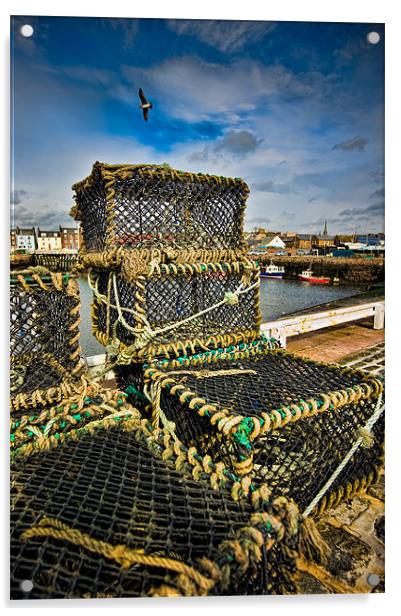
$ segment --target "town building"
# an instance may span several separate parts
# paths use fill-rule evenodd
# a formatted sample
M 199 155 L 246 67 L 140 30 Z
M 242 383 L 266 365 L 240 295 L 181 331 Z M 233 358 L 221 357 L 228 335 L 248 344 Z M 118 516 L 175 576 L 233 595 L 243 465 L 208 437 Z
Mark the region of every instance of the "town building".
M 60 230 L 61 248 L 64 250 L 71 250 L 78 251 L 80 247 L 80 231 L 79 227 L 65 227 L 59 226 Z
M 302 250 L 311 251 L 313 246 L 315 245 L 317 241 L 316 236 L 315 236 L 311 234 L 298 234 L 296 237 L 296 246 L 297 248 Z
M 14 253 L 17 248 L 17 230 L 14 228 L 13 227 L 10 231 L 10 252 L 13 253 Z
M 283 236 L 282 234 L 281 239 L 283 243 L 284 243 L 286 252 L 289 254 L 291 254 L 296 251 L 297 245 L 297 237 L 295 233 L 293 234 L 288 234 Z
M 28 253 L 32 253 L 36 250 L 37 246 L 37 239 L 36 234 L 34 228 L 30 228 L 24 229 L 17 227 L 16 234 L 16 250 L 22 250 Z
M 37 240 L 38 246 L 38 251 L 54 251 L 61 250 L 61 239 L 59 231 L 50 230 L 42 231 L 38 228 Z
M 366 234 L 362 235 L 357 235 L 355 241 L 358 243 L 364 244 L 367 246 L 379 246 L 381 242 L 381 241 L 378 234 Z
M 314 236 L 315 240 L 314 248 L 324 248 L 333 247 L 334 245 L 334 236 L 328 234 L 327 225 L 327 221 L 326 219 L 324 229 L 322 234 L 318 234 Z
M 337 247 L 344 247 L 349 243 L 355 242 L 355 234 L 336 234 L 334 237 L 334 245 Z
M 267 237 L 266 245 L 266 249 L 275 251 L 278 250 L 284 250 L 285 248 L 285 244 L 283 240 L 281 239 L 279 235 L 275 235 L 273 236 Z

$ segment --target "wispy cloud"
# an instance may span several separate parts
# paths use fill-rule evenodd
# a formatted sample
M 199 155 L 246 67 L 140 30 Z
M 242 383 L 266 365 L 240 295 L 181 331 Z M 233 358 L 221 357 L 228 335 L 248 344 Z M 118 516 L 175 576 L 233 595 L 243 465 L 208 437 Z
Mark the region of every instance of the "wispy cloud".
M 132 48 L 136 40 L 139 30 L 140 20 L 136 19 L 112 18 L 110 19 L 101 19 L 98 21 L 102 22 L 106 30 L 110 27 L 116 31 L 122 34 L 125 48 L 128 49 Z
M 250 225 L 260 224 L 261 225 L 269 225 L 271 221 L 272 220 L 268 217 L 264 217 L 260 216 L 262 217 L 251 217 L 247 219 L 247 223 Z
M 335 144 L 332 149 L 335 150 L 340 149 L 346 151 L 352 151 L 356 150 L 360 151 L 364 150 L 368 142 L 365 138 L 358 136 L 354 137 L 354 138 Z
M 369 198 L 380 198 L 385 196 L 385 188 L 383 187 L 381 188 L 376 190 L 371 194 Z
M 363 216 L 367 217 L 373 214 L 377 214 L 382 215 L 384 214 L 384 201 L 379 201 L 364 208 L 358 208 L 346 209 L 339 212 L 339 216 L 356 216 L 360 217 Z
M 17 205 L 21 203 L 21 199 L 29 194 L 28 193 L 28 192 L 22 189 L 18 190 L 11 191 L 10 196 L 10 204 L 12 204 Z
M 130 83 L 141 83 L 152 92 L 159 105 L 171 116 L 190 122 L 213 119 L 228 126 L 251 121 L 254 114 L 258 114 L 270 105 L 280 102 L 306 101 L 310 108 L 318 101 L 327 100 L 327 108 L 333 108 L 333 91 L 336 87 L 336 76 L 314 72 L 297 74 L 279 63 L 273 64 L 264 64 L 256 60 L 244 59 L 229 63 L 208 62 L 196 56 L 184 56 L 170 59 L 147 69 L 135 66 L 123 66 L 124 78 Z M 117 89 L 115 95 L 120 95 Z
M 166 23 L 169 27 L 179 34 L 198 38 L 202 42 L 221 51 L 230 53 L 242 50 L 247 44 L 258 42 L 275 29 L 276 25 L 274 22 L 242 21 L 197 20 L 170 20 Z
M 350 226 L 373 227 L 383 222 L 383 209 L 376 205 L 383 200 L 383 163 L 382 80 L 380 46 L 361 47 L 346 69 L 338 68 L 353 52 L 348 42 L 357 44 L 364 35 L 357 24 L 299 24 L 187 20 L 65 20 L 64 30 L 61 18 L 39 18 L 32 56 L 25 42 L 18 38 L 15 59 L 15 144 L 14 213 L 27 223 L 54 226 L 57 217 L 67 217 L 59 222 L 67 222 L 72 197 L 71 184 L 89 173 L 93 161 L 168 163 L 172 168 L 244 178 L 252 189 L 247 202 L 246 225 L 260 224 L 274 228 L 321 232 L 326 218 L 331 221 L 331 233 Z M 143 87 L 155 107 L 148 123 L 144 123 L 138 107 L 137 87 Z M 65 45 L 66 35 L 74 39 L 74 45 Z
M 291 187 L 289 183 L 281 184 L 276 183 L 271 180 L 268 180 L 263 182 L 257 183 L 254 185 L 255 189 L 256 189 L 262 192 L 274 193 L 283 194 L 289 194 L 291 191 Z
M 382 183 L 384 179 L 384 171 L 380 170 L 376 170 L 374 171 L 370 171 L 368 175 L 375 183 Z
M 264 140 L 256 138 L 254 134 L 249 131 L 242 130 L 238 131 L 232 130 L 219 139 L 211 146 L 206 146 L 201 150 L 190 154 L 188 158 L 189 161 L 207 161 L 222 154 L 227 154 L 235 158 L 242 159 L 248 154 L 255 151 Z

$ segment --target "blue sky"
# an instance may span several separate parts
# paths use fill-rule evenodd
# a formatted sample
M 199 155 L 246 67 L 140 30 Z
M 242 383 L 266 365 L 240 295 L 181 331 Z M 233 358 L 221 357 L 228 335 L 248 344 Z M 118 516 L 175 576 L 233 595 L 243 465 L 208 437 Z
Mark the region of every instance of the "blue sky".
M 17 17 L 11 19 L 12 74 L 12 225 L 52 228 L 60 224 L 74 224 L 68 214 L 72 201 L 71 184 L 87 175 L 96 160 L 112 163 L 168 163 L 175 168 L 244 178 L 250 186 L 245 228 L 260 226 L 279 231 L 292 230 L 306 233 L 321 232 L 326 218 L 330 233 L 376 232 L 384 230 L 384 26 L 379 24 L 225 21 L 38 17 Z M 137 93 L 141 86 L 154 105 L 147 124 L 143 120 Z M 33 37 L 24 38 L 18 29 L 27 22 L 34 27 Z M 378 45 L 370 44 L 365 37 L 373 30 L 382 36 Z

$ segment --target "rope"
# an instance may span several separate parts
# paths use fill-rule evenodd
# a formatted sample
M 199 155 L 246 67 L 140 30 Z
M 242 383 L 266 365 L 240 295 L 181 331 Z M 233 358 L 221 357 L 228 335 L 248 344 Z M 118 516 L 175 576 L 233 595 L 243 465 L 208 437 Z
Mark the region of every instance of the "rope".
M 244 288 L 242 282 L 233 293 L 226 293 L 222 300 L 211 306 L 180 321 L 168 325 L 161 329 L 151 330 L 150 325 L 142 333 L 142 338 L 149 339 L 156 337 L 169 331 L 180 327 L 186 323 L 194 320 L 227 303 L 229 304 L 238 303 L 238 296 L 247 293 L 261 284 L 259 279 L 254 284 Z M 130 326 L 125 320 L 122 313 L 122 309 L 119 301 L 116 274 L 113 272 L 113 286 L 116 302 L 116 306 L 121 322 L 126 329 L 134 334 L 138 334 L 138 329 Z M 135 315 L 135 311 L 125 308 L 125 311 Z M 140 344 L 139 339 L 137 344 Z
M 23 532 L 20 539 L 25 540 L 35 537 L 51 537 L 55 539 L 64 540 L 115 561 L 124 569 L 128 569 L 137 564 L 153 567 L 164 568 L 185 575 L 194 581 L 201 589 L 206 591 L 210 589 L 214 586 L 214 581 L 210 580 L 201 574 L 194 568 L 182 562 L 166 557 L 154 556 L 145 554 L 143 549 L 130 549 L 123 545 L 112 545 L 106 542 L 92 538 L 87 534 L 72 528 L 56 519 L 48 517 L 45 517 L 40 520 L 38 527 L 34 527 Z
M 312 511 L 324 496 L 333 483 L 348 463 L 354 454 L 360 446 L 369 446 L 372 444 L 371 437 L 372 439 L 371 429 L 379 418 L 385 407 L 381 406 L 382 394 L 380 394 L 374 411 L 370 418 L 362 429 L 362 432 L 340 464 L 327 481 L 322 488 L 310 503 L 302 514 L 303 518 L 306 518 Z
M 152 426 L 157 429 L 161 420 L 164 427 L 172 436 L 176 441 L 178 439 L 175 433 L 176 424 L 168 419 L 161 407 L 161 401 L 162 381 L 168 378 L 172 375 L 181 375 L 186 374 L 194 376 L 198 379 L 208 378 L 221 375 L 232 376 L 240 374 L 256 374 L 255 370 L 231 369 L 214 371 L 207 370 L 195 371 L 187 370 L 171 371 L 164 373 L 155 381 L 151 383 L 150 392 L 145 384 L 144 393 L 152 405 Z
M 161 419 L 164 428 L 172 437 L 177 443 L 179 440 L 175 432 L 176 426 L 174 422 L 169 420 L 162 409 L 160 404 L 161 392 L 161 383 L 162 382 L 158 381 L 155 386 L 151 388 L 150 399 L 146 392 L 145 394 L 150 400 L 152 404 L 152 426 L 157 429 L 160 424 Z

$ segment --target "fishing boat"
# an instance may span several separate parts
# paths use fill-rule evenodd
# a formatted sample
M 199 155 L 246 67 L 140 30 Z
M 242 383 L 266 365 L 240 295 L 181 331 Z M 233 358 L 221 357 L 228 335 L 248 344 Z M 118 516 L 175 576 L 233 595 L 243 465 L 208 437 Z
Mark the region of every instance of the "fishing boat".
M 301 281 L 305 281 L 310 283 L 319 284 L 329 284 L 330 282 L 330 278 L 328 277 L 319 276 L 313 275 L 313 271 L 309 265 L 308 269 L 305 270 L 300 274 L 298 276 Z
M 278 266 L 274 264 L 272 260 L 271 260 L 269 265 L 265 267 L 265 270 L 260 272 L 260 276 L 264 278 L 271 278 L 282 279 L 285 272 L 285 270 L 283 266 Z

